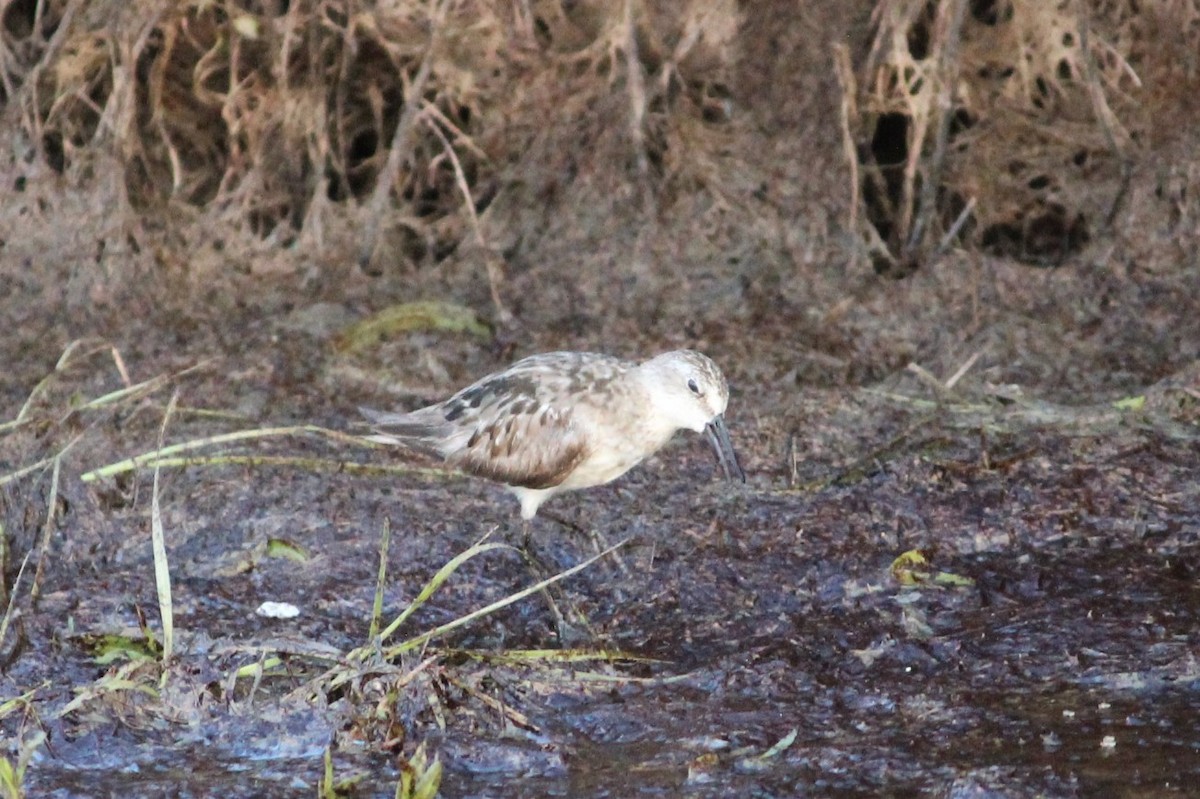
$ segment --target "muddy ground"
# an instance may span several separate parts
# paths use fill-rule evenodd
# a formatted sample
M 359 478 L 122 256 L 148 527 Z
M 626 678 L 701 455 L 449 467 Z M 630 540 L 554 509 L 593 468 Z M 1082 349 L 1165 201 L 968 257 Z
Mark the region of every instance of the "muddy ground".
M 608 178 L 591 176 L 550 206 L 512 205 L 490 230 L 507 249 L 502 294 L 514 320 L 496 319 L 480 262 L 467 251 L 436 268 L 359 269 L 353 256 L 362 213 L 332 214 L 323 248 L 282 247 L 189 219 L 166 226 L 113 218 L 104 170 L 69 180 L 22 160 L 20 190 L 4 196 L 0 307 L 0 466 L 7 620 L 0 648 L 0 723 L 9 762 L 25 759 L 28 796 L 314 796 L 329 766 L 343 796 L 390 796 L 420 747 L 444 766 L 441 796 L 727 796 L 1138 797 L 1194 795 L 1200 775 L 1200 383 L 1195 132 L 1139 151 L 1121 214 L 1053 269 L 965 249 L 949 251 L 901 280 L 876 275 L 844 227 L 847 179 L 837 134 L 819 123 L 836 115 L 837 84 L 816 53 L 813 66 L 772 82 L 744 75 L 752 124 L 740 129 L 723 203 L 682 200 L 647 217 L 630 195 L 592 204 Z M 469 560 L 383 644 L 369 640 L 382 530 L 390 526 L 383 621 L 393 619 L 442 566 L 480 540 L 520 543 L 516 503 L 500 487 L 436 470 L 436 464 L 295 426 L 358 434 L 356 405 L 418 407 L 528 352 L 581 348 L 637 357 L 683 345 L 703 350 L 723 366 L 733 387 L 727 420 L 749 482 L 724 484 L 704 442 L 685 435 L 615 484 L 550 500 L 533 531 L 548 571 L 567 569 L 620 542 L 618 549 L 552 587 L 555 604 L 574 619 L 578 639 L 563 642 L 546 599 L 537 593 L 389 659 L 384 650 L 542 579 L 514 549 L 497 548 Z M 95 478 L 94 470 L 155 449 L 173 395 L 165 445 L 282 426 L 290 432 L 199 447 L 160 469 L 156 494 L 174 595 L 175 653 L 164 666 L 151 537 L 154 473 L 146 468 Z M 349 348 L 345 333 L 371 313 L 418 299 L 469 307 L 491 326 L 483 336 L 425 325 Z M 295 604 L 298 617 L 272 620 L 255 613 L 265 600 Z M 862 36 L 864 15 L 835 22 Z M 805 24 L 777 33 L 803 42 Z

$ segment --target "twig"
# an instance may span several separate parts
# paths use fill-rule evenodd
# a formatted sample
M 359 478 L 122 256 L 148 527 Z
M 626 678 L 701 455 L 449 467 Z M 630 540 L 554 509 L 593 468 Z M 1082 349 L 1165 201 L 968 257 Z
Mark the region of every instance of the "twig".
M 41 585 L 44 575 L 51 533 L 53 529 L 58 505 L 57 501 L 61 469 L 61 461 L 64 451 L 54 457 L 46 518 L 43 528 L 37 563 L 30 593 L 31 603 L 36 604 L 40 594 Z
M 1111 227 L 1127 195 L 1132 176 L 1133 167 L 1132 160 L 1125 153 L 1118 141 L 1114 123 L 1115 117 L 1107 102 L 1100 84 L 1090 44 L 1090 25 L 1087 10 L 1076 3 L 1076 11 L 1078 22 L 1079 44 L 1086 74 L 1086 85 L 1096 118 L 1100 125 L 1110 150 L 1115 153 L 1121 164 L 1121 180 L 1104 222 L 1105 228 Z M 1124 141 L 1129 139 L 1128 133 L 1122 130 Z
M 630 105 L 630 133 L 638 176 L 643 212 L 648 215 L 652 212 L 649 180 L 649 162 L 645 146 L 644 121 L 646 106 L 645 78 L 642 69 L 637 45 L 633 6 L 636 0 L 625 0 L 623 24 L 625 58 Z
M 38 94 L 42 74 L 55 60 L 74 29 L 73 24 L 74 18 L 85 4 L 82 0 L 71 0 L 67 5 L 56 25 L 55 29 L 38 61 L 24 78 L 21 95 L 14 101 L 11 97 L 7 107 L 26 112 L 29 120 L 28 126 L 34 133 L 29 138 L 33 143 L 41 160 L 46 161 L 41 115 L 41 105 Z M 33 31 L 39 33 L 43 30 L 40 18 L 44 4 L 40 2 L 35 5 L 35 17 Z
M 128 369 L 120 352 L 116 346 L 112 344 L 111 349 L 111 354 L 117 369 L 126 388 L 132 387 L 132 382 L 129 375 Z
M 484 237 L 467 180 L 454 148 L 437 123 L 424 116 L 426 125 L 442 143 L 454 170 L 458 187 L 463 196 L 464 205 L 471 223 L 476 243 L 483 255 L 487 272 L 491 297 L 499 321 L 504 325 L 510 324 L 513 318 L 501 299 L 499 291 L 502 278 L 501 267 L 495 254 L 488 246 Z
M 945 389 L 952 390 L 957 383 L 966 375 L 982 355 L 982 351 L 977 351 L 968 358 L 951 377 L 945 381 Z
M 0 622 L 0 652 L 2 652 L 11 622 L 17 617 L 15 613 L 17 598 L 20 584 L 33 551 L 31 548 L 25 555 L 14 579 L 7 600 L 7 604 L 3 618 Z
M 930 160 L 922 186 L 917 213 L 902 255 L 902 260 L 910 260 L 914 255 L 935 212 L 937 192 L 940 187 L 951 123 L 952 89 L 958 65 L 958 52 L 966 4 L 966 0 L 953 0 L 948 27 L 943 30 L 945 37 L 939 71 L 937 109 L 939 113 L 934 152 Z
M 390 547 L 391 533 L 390 518 L 384 517 L 383 526 L 379 550 L 379 563 L 372 612 L 369 624 L 368 641 L 373 642 L 379 634 L 383 609 L 384 597 L 386 582 L 388 553 Z
M 839 111 L 843 150 L 850 174 L 850 195 L 848 229 L 853 236 L 858 230 L 858 213 L 860 202 L 860 183 L 858 157 L 851 123 L 858 121 L 857 96 L 857 85 L 853 72 L 848 48 L 841 43 L 833 46 L 835 72 L 841 89 L 842 95 Z M 856 258 L 862 249 L 856 247 Z
M 962 228 L 970 217 L 976 205 L 977 201 L 975 197 L 971 197 L 957 217 L 949 229 L 942 238 L 934 252 L 934 258 L 938 257 L 947 250 Z
M 380 174 L 370 201 L 368 218 L 363 237 L 363 246 L 359 254 L 359 267 L 366 271 L 376 250 L 382 219 L 390 192 L 396 180 L 403 162 L 410 155 L 412 143 L 412 133 L 421 105 L 421 101 L 432 66 L 433 57 L 446 11 L 446 1 L 442 0 L 433 7 L 430 20 L 430 39 L 417 73 L 405 96 L 404 109 L 391 141 L 386 165 Z
M 930 387 L 939 398 L 945 395 L 947 392 L 945 385 L 934 375 L 926 369 L 915 362 L 911 362 L 907 365 L 906 370 L 914 375 L 923 383 Z

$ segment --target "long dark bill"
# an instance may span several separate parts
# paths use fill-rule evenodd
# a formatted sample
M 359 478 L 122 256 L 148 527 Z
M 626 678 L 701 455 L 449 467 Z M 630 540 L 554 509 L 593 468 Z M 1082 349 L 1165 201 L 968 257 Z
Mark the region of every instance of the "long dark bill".
M 731 480 L 736 476 L 742 483 L 746 482 L 746 476 L 739 464 L 725 425 L 723 416 L 717 415 L 706 427 L 706 434 L 715 452 L 726 479 Z

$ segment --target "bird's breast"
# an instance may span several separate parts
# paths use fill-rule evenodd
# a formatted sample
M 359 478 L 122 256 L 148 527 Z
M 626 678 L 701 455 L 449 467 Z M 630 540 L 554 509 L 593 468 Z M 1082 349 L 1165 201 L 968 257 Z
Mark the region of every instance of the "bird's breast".
M 588 453 L 563 483 L 563 488 L 580 488 L 607 483 L 617 478 L 660 449 L 674 433 L 674 429 L 652 424 L 633 415 L 621 416 L 613 414 L 607 414 L 590 428 Z

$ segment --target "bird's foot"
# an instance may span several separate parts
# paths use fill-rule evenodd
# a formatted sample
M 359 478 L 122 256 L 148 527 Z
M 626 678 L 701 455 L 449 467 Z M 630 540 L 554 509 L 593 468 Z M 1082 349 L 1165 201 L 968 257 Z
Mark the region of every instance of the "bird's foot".
M 560 646 L 569 647 L 595 639 L 589 620 L 565 595 L 560 594 L 559 597 L 568 612 L 564 615 L 554 597 L 555 586 L 547 586 L 540 591 L 553 618 Z M 542 581 L 555 572 L 548 568 L 531 544 L 521 550 L 528 567 L 536 580 Z

